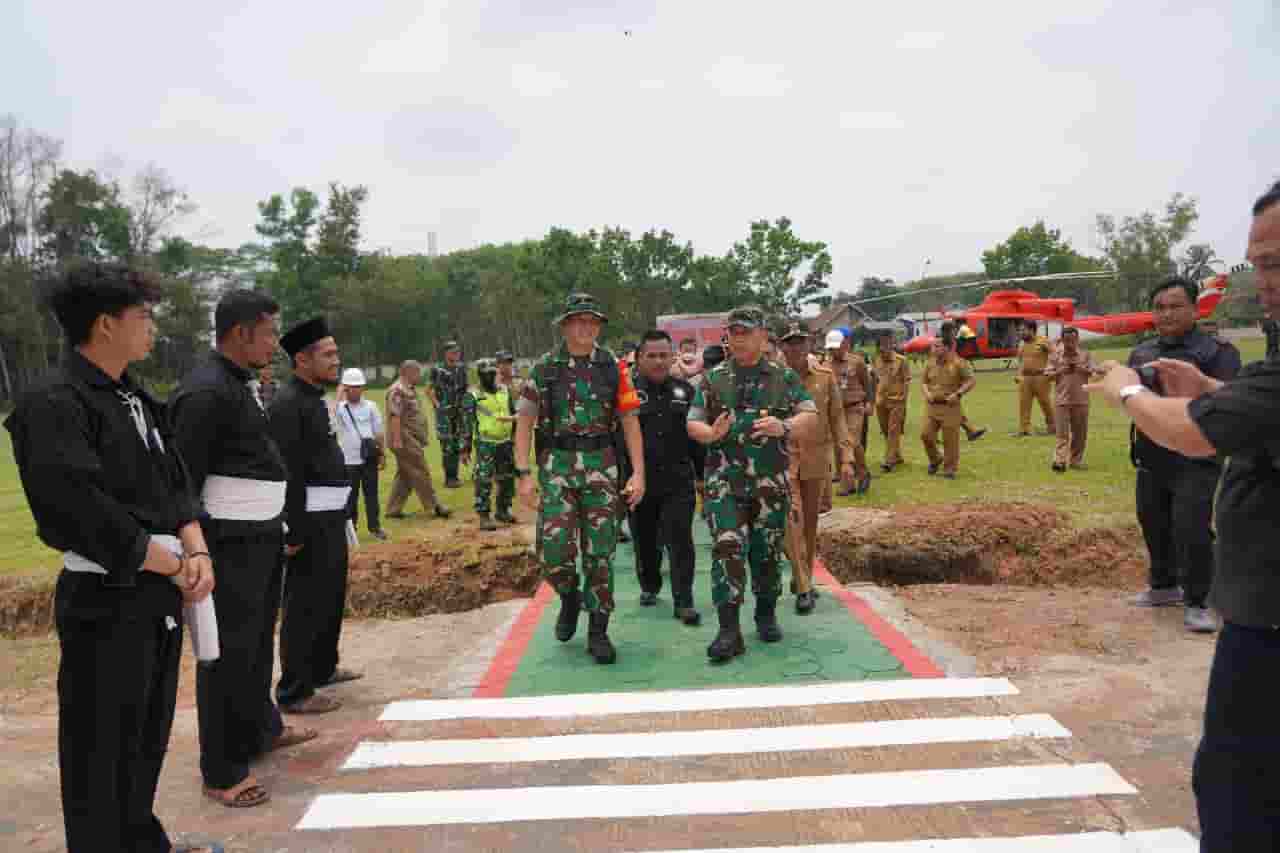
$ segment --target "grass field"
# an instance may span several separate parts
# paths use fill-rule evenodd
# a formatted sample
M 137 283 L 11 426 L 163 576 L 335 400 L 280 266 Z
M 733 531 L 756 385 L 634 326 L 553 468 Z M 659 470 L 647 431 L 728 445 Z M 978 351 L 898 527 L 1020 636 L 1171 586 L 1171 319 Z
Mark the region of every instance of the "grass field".
M 971 500 L 990 501 L 1024 500 L 1055 505 L 1068 512 L 1080 528 L 1118 525 L 1133 520 L 1133 470 L 1128 457 L 1128 428 L 1126 419 L 1097 400 L 1092 408 L 1086 461 L 1090 470 L 1057 474 L 1050 470 L 1053 437 L 1014 438 L 1009 435 L 1017 427 L 1017 391 L 1012 372 L 991 370 L 1000 362 L 979 363 L 978 386 L 966 399 L 965 410 L 971 422 L 989 429 L 987 436 L 974 444 L 962 440 L 959 479 L 950 481 L 926 475 L 925 457 L 918 438 L 920 426 L 919 368 L 915 369 L 903 450 L 908 464 L 889 475 L 875 476 L 870 493 L 864 497 L 837 499 L 837 504 L 883 507 Z M 51 575 L 60 563 L 57 554 L 39 543 L 21 489 L 9 441 L 2 440 L 0 452 L 0 575 Z M 461 490 L 439 489 L 442 501 L 454 511 L 469 513 L 473 491 L 467 481 Z M 873 419 L 869 430 L 868 465 L 877 473 L 884 446 Z M 388 520 L 386 527 L 393 537 L 427 522 L 420 514 L 403 521 Z M 1245 362 L 1262 357 L 1264 344 L 1260 339 L 1239 341 Z M 436 485 L 444 483 L 435 440 L 427 451 Z M 394 474 L 394 460 L 382 473 L 381 494 L 384 504 Z M 1094 350 L 1095 359 L 1124 358 L 1128 350 Z M 385 411 L 383 390 L 371 390 L 370 397 Z M 1039 411 L 1033 412 L 1033 429 L 1043 426 Z M 417 510 L 417 498 L 410 498 L 409 511 Z

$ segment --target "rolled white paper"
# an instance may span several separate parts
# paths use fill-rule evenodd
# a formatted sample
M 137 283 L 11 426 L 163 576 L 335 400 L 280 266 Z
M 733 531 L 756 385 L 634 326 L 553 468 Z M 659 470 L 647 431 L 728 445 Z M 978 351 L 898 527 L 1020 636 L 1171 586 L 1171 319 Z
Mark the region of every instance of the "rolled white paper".
M 218 628 L 212 593 L 197 603 L 184 605 L 184 620 L 190 629 L 193 652 L 198 661 L 213 661 L 218 659 L 220 655 Z

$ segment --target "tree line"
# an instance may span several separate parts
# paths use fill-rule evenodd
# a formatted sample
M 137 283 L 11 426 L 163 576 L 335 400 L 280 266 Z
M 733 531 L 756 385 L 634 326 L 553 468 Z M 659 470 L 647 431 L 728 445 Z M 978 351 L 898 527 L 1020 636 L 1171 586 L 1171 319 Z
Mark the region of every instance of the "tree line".
M 150 268 L 162 281 L 166 299 L 157 309 L 157 349 L 142 368 L 153 382 L 170 384 L 191 367 L 209 343 L 212 305 L 227 287 L 259 287 L 279 300 L 286 325 L 321 312 L 328 316 L 348 364 L 385 365 L 407 358 L 434 359 L 444 339 L 457 339 L 471 359 L 503 348 L 530 357 L 554 344 L 554 322 L 568 293 L 581 289 L 595 294 L 610 317 L 605 340 L 612 345 L 637 338 L 659 315 L 724 311 L 747 302 L 759 303 L 780 320 L 837 302 L 881 297 L 863 309 L 872 317 L 886 319 L 904 311 L 932 310 L 981 298 L 979 288 L 920 293 L 943 285 L 1049 272 L 1112 270 L 1114 280 L 1036 286 L 1045 296 L 1072 296 L 1087 311 L 1139 309 L 1151 277 L 1183 266 L 1200 278 L 1212 271 L 1216 259 L 1208 246 L 1192 246 L 1176 261 L 1172 251 L 1188 237 L 1197 217 L 1195 199 L 1175 194 L 1161 215 L 1097 219 L 1104 254 L 1096 258 L 1080 254 L 1043 221 L 1021 229 L 982 255 L 982 271 L 897 284 L 891 278 L 865 277 L 853 292 L 831 292 L 832 261 L 826 242 L 801 239 L 788 217 L 752 221 L 745 236 L 721 254 L 702 254 L 667 230 L 654 228 L 637 235 L 616 226 L 579 233 L 554 226 L 540 239 L 463 249 L 436 256 L 368 251 L 363 247 L 362 214 L 369 188 L 332 181 L 323 195 L 303 187 L 269 195 L 256 205 L 256 240 L 233 249 L 201 245 L 178 233 L 197 205 L 161 166 L 150 164 L 127 179 L 66 167 L 60 141 L 0 115 L 0 399 L 10 398 L 58 361 L 60 334 L 43 300 L 44 283 L 70 263 L 121 261 Z

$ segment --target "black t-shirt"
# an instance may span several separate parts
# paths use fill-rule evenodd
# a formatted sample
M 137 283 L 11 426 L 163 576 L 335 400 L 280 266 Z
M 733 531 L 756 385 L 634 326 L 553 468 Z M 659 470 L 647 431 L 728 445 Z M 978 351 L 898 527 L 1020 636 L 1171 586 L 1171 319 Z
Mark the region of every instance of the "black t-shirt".
M 1235 379 L 1216 392 L 1198 398 L 1190 404 L 1190 415 L 1221 456 L 1228 458 L 1215 507 L 1217 560 L 1210 600 L 1226 621 L 1253 627 L 1280 627 L 1280 541 L 1274 517 L 1280 504 L 1280 360 L 1251 363 Z

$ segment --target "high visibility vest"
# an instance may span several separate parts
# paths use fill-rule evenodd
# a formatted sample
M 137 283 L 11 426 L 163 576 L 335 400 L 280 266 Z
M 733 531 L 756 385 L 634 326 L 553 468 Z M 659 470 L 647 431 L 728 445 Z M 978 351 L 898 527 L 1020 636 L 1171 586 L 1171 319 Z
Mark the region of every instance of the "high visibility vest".
M 476 410 L 477 430 L 480 440 L 492 443 L 501 443 L 513 440 L 514 423 L 498 421 L 499 416 L 510 416 L 510 405 L 509 390 L 505 387 L 500 387 L 498 391 L 492 394 L 482 391 L 476 393 Z

